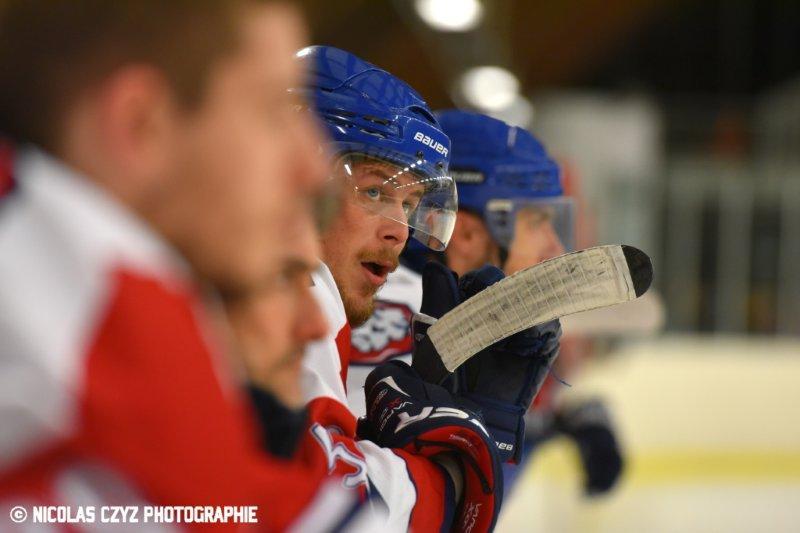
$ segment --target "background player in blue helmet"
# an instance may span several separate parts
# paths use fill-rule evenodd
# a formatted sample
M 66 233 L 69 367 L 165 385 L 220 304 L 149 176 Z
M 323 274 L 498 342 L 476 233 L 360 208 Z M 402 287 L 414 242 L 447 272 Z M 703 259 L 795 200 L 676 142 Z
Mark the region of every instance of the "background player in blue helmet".
M 458 272 L 465 272 L 487 262 L 501 266 L 507 275 L 571 250 L 574 242 L 574 219 L 572 199 L 563 196 L 560 168 L 546 152 L 542 144 L 527 131 L 483 115 L 459 110 L 449 110 L 436 113 L 452 144 L 451 172 L 458 183 L 460 198 L 458 219 L 452 240 L 444 254 L 447 265 Z M 605 492 L 615 484 L 622 469 L 622 458 L 607 411 L 600 400 L 562 406 L 553 404 L 551 396 L 545 393 L 527 418 L 526 460 L 537 443 L 560 434 L 568 436 L 578 445 L 585 473 L 585 489 L 590 494 Z M 506 491 L 510 488 L 521 468 L 510 466 L 505 468 Z M 566 338 L 561 350 L 576 349 Z
M 510 126 L 499 120 L 480 114 L 457 110 L 450 110 L 436 113 L 453 144 L 451 173 L 458 183 L 460 197 L 459 214 L 453 241 L 445 253 L 447 265 L 460 274 L 490 262 L 502 267 L 508 274 L 561 254 L 573 248 L 573 205 L 570 198 L 564 197 L 559 167 L 549 156 L 540 142 L 526 130 Z

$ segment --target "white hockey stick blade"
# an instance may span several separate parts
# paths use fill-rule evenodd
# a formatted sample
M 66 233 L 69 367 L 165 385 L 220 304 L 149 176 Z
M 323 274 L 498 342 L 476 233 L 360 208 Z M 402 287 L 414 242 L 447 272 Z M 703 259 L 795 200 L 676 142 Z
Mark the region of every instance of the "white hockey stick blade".
M 644 252 L 626 245 L 606 245 L 566 254 L 546 261 L 518 272 L 494 284 L 448 312 L 429 328 L 427 333 L 448 372 L 453 371 L 471 357 L 496 342 L 528 328 L 571 314 L 630 301 L 645 293 L 651 284 L 653 274 L 651 261 Z

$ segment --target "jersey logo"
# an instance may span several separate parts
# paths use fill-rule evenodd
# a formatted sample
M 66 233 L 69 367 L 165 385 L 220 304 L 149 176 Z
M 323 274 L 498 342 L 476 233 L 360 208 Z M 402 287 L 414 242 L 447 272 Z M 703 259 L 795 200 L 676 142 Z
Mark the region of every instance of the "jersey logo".
M 328 469 L 328 474 L 333 473 L 337 467 L 337 463 L 344 463 L 356 470 L 343 476 L 342 485 L 346 488 L 352 489 L 368 483 L 367 474 L 367 466 L 365 460 L 347 448 L 343 443 L 339 442 L 335 443 L 327 429 L 316 423 L 311 426 L 310 431 L 314 437 L 323 449 L 327 457 Z
M 375 304 L 375 310 L 367 322 L 352 332 L 352 348 L 350 360 L 350 364 L 375 365 L 397 356 L 410 354 L 413 349 L 413 342 L 410 325 L 414 314 L 406 304 L 377 300 Z
M 471 533 L 475 526 L 478 518 L 480 514 L 480 508 L 482 504 L 470 502 L 467 509 L 464 513 L 463 518 L 462 530 L 466 533 Z

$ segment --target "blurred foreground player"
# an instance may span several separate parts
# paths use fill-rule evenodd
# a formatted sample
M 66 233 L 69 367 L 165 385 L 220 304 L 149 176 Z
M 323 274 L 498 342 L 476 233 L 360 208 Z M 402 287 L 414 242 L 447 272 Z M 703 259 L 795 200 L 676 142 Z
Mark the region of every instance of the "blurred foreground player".
M 307 414 L 305 410 L 300 381 L 300 366 L 306 345 L 310 342 L 323 339 L 328 332 L 327 323 L 312 291 L 311 275 L 319 266 L 319 249 L 318 234 L 310 228 L 294 228 L 286 236 L 289 244 L 295 252 L 288 257 L 283 270 L 274 280 L 255 291 L 225 299 L 224 303 L 234 336 L 234 352 L 243 362 L 248 380 L 248 390 L 261 421 L 263 444 L 270 453 L 292 459 L 299 451 L 298 443 L 302 440 L 307 429 Z
M 258 531 L 283 530 L 292 523 L 306 529 L 333 529 L 351 509 L 354 500 L 331 484 L 323 446 L 308 446 L 289 464 L 263 452 L 253 416 L 237 378 L 240 373 L 222 348 L 224 334 L 207 304 L 216 290 L 226 298 L 256 291 L 286 276 L 290 265 L 309 254 L 292 246 L 308 238 L 308 201 L 325 176 L 315 149 L 321 140 L 312 122 L 297 114 L 286 88 L 300 83 L 301 72 L 292 56 L 303 38 L 303 24 L 291 6 L 258 2 L 24 0 L 4 2 L 0 18 L 0 130 L 19 145 L 14 171 L 15 184 L 0 202 L 0 530 L 34 527 L 10 522 L 9 509 L 15 505 L 123 505 L 258 506 Z M 304 511 L 324 499 L 326 516 Z M 79 523 L 62 525 L 71 531 L 96 528 Z M 298 343 L 320 335 L 320 331 L 298 334 Z M 216 527 L 239 530 L 249 527 L 230 523 Z

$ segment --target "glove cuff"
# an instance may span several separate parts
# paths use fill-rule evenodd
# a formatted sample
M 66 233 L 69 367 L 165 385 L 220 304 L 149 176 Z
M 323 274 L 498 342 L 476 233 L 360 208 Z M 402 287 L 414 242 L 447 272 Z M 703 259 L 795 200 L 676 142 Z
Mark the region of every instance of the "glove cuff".
M 465 398 L 479 406 L 484 423 L 492 436 L 498 451 L 500 462 L 511 462 L 516 464 L 520 462 L 523 449 L 525 426 L 524 417 L 526 410 L 518 406 L 499 401 L 477 394 L 466 394 Z
M 427 457 L 432 457 L 446 453 L 452 454 L 462 465 L 463 479 L 462 497 L 455 514 L 451 531 L 493 531 L 502 502 L 503 488 L 503 478 L 499 461 L 490 437 L 468 425 L 457 422 L 453 425 L 435 428 L 414 437 L 403 449 L 416 455 Z

